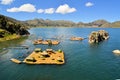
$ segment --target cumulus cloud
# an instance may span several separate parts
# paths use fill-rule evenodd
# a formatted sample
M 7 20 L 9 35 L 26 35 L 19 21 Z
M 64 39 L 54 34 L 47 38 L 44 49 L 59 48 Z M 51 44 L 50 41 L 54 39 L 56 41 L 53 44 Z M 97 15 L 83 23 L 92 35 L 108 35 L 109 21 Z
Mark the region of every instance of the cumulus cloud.
M 10 9 L 7 9 L 7 12 L 19 12 L 19 9 L 15 7 L 14 7 Z
M 14 0 L 1 0 L 1 4 L 7 5 L 12 3 Z
M 74 8 L 70 8 L 69 5 L 65 4 L 63 5 L 61 5 L 57 8 L 56 13 L 65 14 L 75 12 L 77 10 Z
M 40 9 L 36 10 L 35 6 L 31 4 L 24 4 L 19 7 L 15 7 L 8 9 L 7 8 L 7 12 L 34 12 L 41 13 L 50 14 L 57 13 L 64 14 L 71 13 L 76 11 L 76 9 L 74 8 L 69 7 L 69 5 L 67 4 L 62 5 L 58 6 L 58 8 L 57 9 L 53 8 L 44 9 Z
M 35 6 L 31 4 L 24 4 L 22 5 L 18 8 L 14 7 L 14 8 L 7 9 L 7 12 L 35 12 L 36 10 Z
M 84 5 L 87 7 L 90 7 L 94 5 L 92 2 L 88 2 Z
M 52 14 L 56 11 L 55 10 L 54 8 L 50 8 L 46 9 L 38 9 L 37 12 L 40 13 Z
M 55 10 L 54 8 L 48 8 L 50 9 L 45 9 L 45 12 L 43 13 L 52 14 L 56 11 Z
M 45 11 L 42 9 L 38 9 L 37 12 L 39 13 L 43 13 Z

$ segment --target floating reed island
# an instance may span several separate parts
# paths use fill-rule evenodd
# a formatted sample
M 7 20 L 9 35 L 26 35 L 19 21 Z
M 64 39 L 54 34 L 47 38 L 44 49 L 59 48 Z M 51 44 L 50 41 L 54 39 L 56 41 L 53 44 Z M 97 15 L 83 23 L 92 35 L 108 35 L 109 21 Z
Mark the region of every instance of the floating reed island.
M 29 56 L 25 58 L 23 62 L 27 64 L 64 64 L 65 63 L 64 56 L 64 52 L 63 51 L 59 49 L 60 50 L 55 51 L 51 49 L 47 49 L 43 51 L 42 50 L 41 48 L 36 48 Z
M 57 40 L 53 40 L 47 39 L 48 40 L 39 39 L 37 40 L 36 40 L 32 43 L 35 45 L 39 44 L 50 45 L 57 45 L 61 42 Z
M 70 40 L 73 41 L 80 41 L 84 39 L 85 38 L 79 37 L 71 37 Z

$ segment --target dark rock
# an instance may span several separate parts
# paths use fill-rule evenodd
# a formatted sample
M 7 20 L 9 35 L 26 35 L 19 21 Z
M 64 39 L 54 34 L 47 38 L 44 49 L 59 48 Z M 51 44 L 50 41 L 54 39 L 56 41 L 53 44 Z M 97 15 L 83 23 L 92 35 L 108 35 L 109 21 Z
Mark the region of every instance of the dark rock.
M 89 43 L 98 43 L 102 41 L 107 40 L 109 37 L 109 35 L 107 31 L 103 30 L 98 30 L 100 31 L 94 31 L 90 33 L 89 38 Z

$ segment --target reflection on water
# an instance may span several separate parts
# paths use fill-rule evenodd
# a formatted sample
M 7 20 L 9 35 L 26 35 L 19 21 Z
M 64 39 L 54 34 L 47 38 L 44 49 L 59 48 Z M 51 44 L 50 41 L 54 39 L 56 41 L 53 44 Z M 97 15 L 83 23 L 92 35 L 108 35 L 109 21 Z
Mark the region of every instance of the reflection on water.
M 116 49 L 120 49 L 120 38 L 115 36 L 119 36 L 120 29 L 106 28 L 33 28 L 29 30 L 31 34 L 27 39 L 18 41 L 14 40 L 10 42 L 1 43 L 0 49 L 7 48 L 0 57 L 0 80 L 112 80 L 119 79 L 120 77 L 119 70 L 120 72 L 120 56 L 117 56 L 112 53 L 112 50 Z M 41 48 L 44 50 L 47 48 L 51 48 L 55 50 L 62 49 L 65 53 L 65 60 L 66 64 L 62 65 L 31 65 L 21 64 L 19 65 L 11 62 L 10 59 L 12 58 L 16 58 L 20 60 L 24 60 L 24 58 L 30 54 L 35 48 Z M 68 39 L 72 36 L 78 36 L 86 38 L 91 31 L 96 30 L 101 30 L 99 29 L 103 29 L 108 31 L 110 35 L 110 39 L 99 44 L 92 44 L 92 45 L 88 43 L 88 39 L 86 39 L 82 41 L 71 41 Z M 34 45 L 32 44 L 33 40 L 40 38 L 42 37 L 44 39 L 57 39 L 61 41 L 62 42 L 58 45 L 51 46 L 45 45 Z M 29 49 L 19 49 L 9 48 L 12 47 L 17 47 L 22 45 L 28 45 L 29 47 Z
M 0 43 L 1 47 L 0 45 L 0 49 L 3 48 L 9 47 L 10 46 L 14 46 L 22 44 L 22 43 L 26 38 L 27 40 L 27 36 L 25 37 L 23 37 L 19 39 L 12 40 L 1 42 Z
M 28 38 L 26 35 L 25 37 L 21 37 L 20 39 L 11 40 L 2 42 L 0 42 L 0 55 L 1 55 L 8 52 L 10 47 L 11 48 L 21 45 L 22 43 L 23 45 L 24 40 Z

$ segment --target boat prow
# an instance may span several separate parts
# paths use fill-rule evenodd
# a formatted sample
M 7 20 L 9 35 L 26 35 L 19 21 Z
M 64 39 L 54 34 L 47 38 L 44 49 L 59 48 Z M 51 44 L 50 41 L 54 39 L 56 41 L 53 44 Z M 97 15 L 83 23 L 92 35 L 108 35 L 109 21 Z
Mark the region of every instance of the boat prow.
M 22 63 L 21 61 L 14 58 L 11 58 L 10 60 L 15 63 L 19 64 Z

